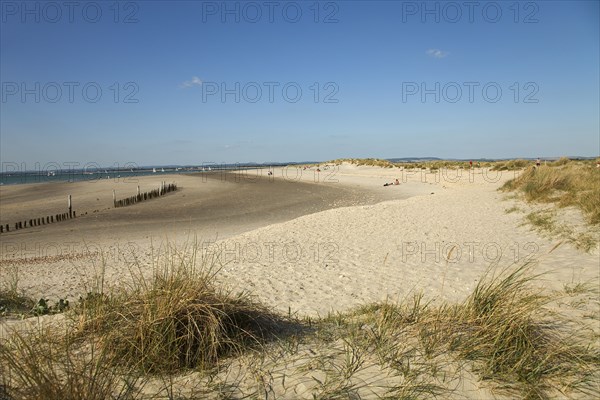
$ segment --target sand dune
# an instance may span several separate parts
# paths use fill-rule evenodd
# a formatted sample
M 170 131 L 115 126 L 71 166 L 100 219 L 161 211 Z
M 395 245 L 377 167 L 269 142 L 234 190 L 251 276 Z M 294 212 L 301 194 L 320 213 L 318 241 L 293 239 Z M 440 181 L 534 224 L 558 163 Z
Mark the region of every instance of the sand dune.
M 158 249 L 165 240 L 181 243 L 196 237 L 206 254 L 218 254 L 222 267 L 218 278 L 230 286 L 250 291 L 269 304 L 287 312 L 289 308 L 301 314 L 321 314 L 387 298 L 402 298 L 412 291 L 423 290 L 428 296 L 457 301 L 467 295 L 490 264 L 504 266 L 530 258 L 539 258 L 539 272 L 548 272 L 546 284 L 558 289 L 564 282 L 598 280 L 597 251 L 587 254 L 565 243 L 547 255 L 558 242 L 543 238 L 522 224 L 522 214 L 505 212 L 511 205 L 497 190 L 498 186 L 513 175 L 493 176 L 477 171 L 456 176 L 346 165 L 321 171 L 296 169 L 293 180 L 290 169 L 275 169 L 273 178 L 255 170 L 239 174 L 203 176 L 175 175 L 160 179 L 177 182 L 183 190 L 126 208 L 110 209 L 113 189 L 124 196 L 134 194 L 139 183 L 143 192 L 159 185 L 155 177 L 140 178 L 138 182 L 106 182 L 4 187 L 1 192 L 3 221 L 33 213 L 42 214 L 63 207 L 66 192 L 71 193 L 78 210 L 88 214 L 74 220 L 2 235 L 2 279 L 6 280 L 10 266 L 18 266 L 20 287 L 33 297 L 75 298 L 89 289 L 102 269 L 107 284 L 122 282 L 129 269 L 133 250 L 143 265 L 150 265 L 151 245 Z M 400 186 L 382 187 L 396 178 L 402 182 Z M 101 256 L 105 258 L 106 270 L 101 267 Z
M 505 212 L 514 206 L 529 207 L 496 190 L 512 173 L 496 176 L 483 170 L 463 171 L 461 176 L 344 165 L 337 169 L 299 169 L 297 178 L 290 179 L 290 169 L 276 169 L 273 176 L 256 177 L 258 170 L 224 176 L 178 175 L 169 177 L 183 189 L 154 200 L 118 209 L 111 208 L 113 188 L 125 197 L 136 193 L 138 183 L 143 191 L 155 188 L 159 183 L 150 176 L 131 184 L 108 182 L 4 187 L 0 191 L 3 221 L 64 208 L 66 192 L 72 195 L 81 218 L 0 235 L 0 284 L 15 285 L 29 297 L 74 300 L 91 290 L 107 290 L 114 286 L 127 285 L 133 274 L 151 275 L 157 254 L 165 253 L 163 246 L 198 246 L 200 262 L 218 267 L 217 281 L 235 290 L 248 292 L 282 314 L 290 313 L 301 317 L 348 311 L 357 306 L 388 299 L 402 300 L 422 291 L 427 301 L 457 303 L 470 294 L 489 267 L 498 270 L 516 263 L 534 262 L 534 272 L 544 274 L 534 282 L 548 290 L 562 290 L 567 283 L 591 282 L 592 287 L 600 285 L 597 248 L 586 254 L 569 243 L 546 239 L 523 224 L 524 212 Z M 269 386 L 277 398 L 312 398 L 318 390 L 316 383 L 326 380 L 325 366 L 313 367 L 316 361 L 346 364 L 349 354 L 344 341 L 303 344 L 293 356 L 286 355 L 267 361 L 240 357 L 215 377 L 251 393 L 256 384 L 255 363 L 262 362 L 257 371 L 268 371 Z M 468 370 L 442 362 L 451 378 L 443 384 L 452 388 L 451 398 L 512 398 L 492 392 L 493 387 Z M 386 386 L 403 384 L 371 356 L 351 379 L 364 382 L 365 399 L 385 394 Z M 22 321 L 7 319 L 0 321 L 0 340 L 13 330 L 26 330 L 42 326 L 64 326 L 65 320 L 61 314 Z M 194 388 L 210 387 L 200 373 L 192 372 L 173 377 L 176 390 L 192 395 Z M 144 392 L 153 395 L 162 390 L 164 382 L 146 376 Z M 561 217 L 576 220 L 581 216 L 571 209 Z M 382 186 L 398 178 L 401 185 Z M 580 312 L 598 312 L 584 307 Z M 416 365 L 428 360 L 417 358 Z

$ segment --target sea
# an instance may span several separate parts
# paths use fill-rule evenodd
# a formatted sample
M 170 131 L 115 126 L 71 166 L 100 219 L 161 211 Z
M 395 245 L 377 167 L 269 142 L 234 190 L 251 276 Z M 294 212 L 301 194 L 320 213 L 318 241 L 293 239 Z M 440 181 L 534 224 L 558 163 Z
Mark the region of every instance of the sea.
M 88 169 L 61 169 L 29 171 L 7 171 L 6 169 L 0 173 L 0 185 L 10 185 L 44 183 L 62 183 L 86 181 L 113 180 L 123 182 L 134 182 L 137 177 L 153 175 L 154 176 L 178 174 L 206 173 L 220 171 L 233 171 L 242 169 L 257 168 L 267 168 L 267 165 L 249 164 L 212 164 L 208 166 L 163 167 L 117 168 L 100 168 L 92 170 Z M 282 163 L 273 163 L 271 166 L 285 165 Z

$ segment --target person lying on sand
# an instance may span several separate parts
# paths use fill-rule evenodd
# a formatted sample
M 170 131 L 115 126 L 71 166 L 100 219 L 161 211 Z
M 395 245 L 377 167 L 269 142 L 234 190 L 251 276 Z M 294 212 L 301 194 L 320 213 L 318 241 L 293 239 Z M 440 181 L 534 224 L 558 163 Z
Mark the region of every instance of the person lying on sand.
M 400 185 L 400 183 L 398 179 L 394 179 L 396 180 L 393 182 L 387 183 L 387 182 L 382 186 L 388 187 L 386 186 Z

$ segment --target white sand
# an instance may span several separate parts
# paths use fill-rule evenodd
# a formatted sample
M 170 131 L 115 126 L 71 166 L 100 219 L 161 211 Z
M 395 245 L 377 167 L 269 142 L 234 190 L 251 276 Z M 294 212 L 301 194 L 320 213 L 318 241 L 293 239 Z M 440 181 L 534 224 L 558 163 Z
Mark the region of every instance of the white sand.
M 469 295 L 488 267 L 502 268 L 516 263 L 533 262 L 535 272 L 545 274 L 536 281 L 550 290 L 561 290 L 566 283 L 592 281 L 597 287 L 600 283 L 598 247 L 588 254 L 570 244 L 546 239 L 522 224 L 525 212 L 505 212 L 515 205 L 524 210 L 532 207 L 518 201 L 505 199 L 506 195 L 496 189 L 514 173 L 495 177 L 477 170 L 470 174 L 463 170 L 461 178 L 416 172 L 344 165 L 339 169 L 329 169 L 316 173 L 314 168 L 302 171 L 301 182 L 358 189 L 383 201 L 376 204 L 334 208 L 273 224 L 240 224 L 224 240 L 212 241 L 206 227 L 191 219 L 182 233 L 165 223 L 156 228 L 154 213 L 162 207 L 162 199 L 121 211 L 106 209 L 100 212 L 97 223 L 93 218 L 83 218 L 69 225 L 38 232 L 23 230 L 21 235 L 3 236 L 1 240 L 27 244 L 51 240 L 54 234 L 60 243 L 79 243 L 71 252 L 62 250 L 60 257 L 33 257 L 18 250 L 11 255 L 3 245 L 0 274 L 0 284 L 16 283 L 27 295 L 55 300 L 63 296 L 73 300 L 100 283 L 97 279 L 103 276 L 107 287 L 127 282 L 133 258 L 126 250 L 126 237 L 135 237 L 133 244 L 143 272 L 150 273 L 151 246 L 161 247 L 165 238 L 180 245 L 195 234 L 200 236 L 203 256 L 217 255 L 221 262 L 219 281 L 236 289 L 248 291 L 268 305 L 284 313 L 290 311 L 299 315 L 324 315 L 331 311 L 344 311 L 356 306 L 386 299 L 400 299 L 422 290 L 428 300 L 457 302 Z M 218 376 L 225 381 L 249 380 L 242 385 L 251 388 L 257 384 L 254 368 L 270 370 L 269 378 L 277 398 L 311 398 L 318 379 L 325 379 L 322 369 L 307 367 L 317 355 L 339 352 L 332 360 L 345 361 L 344 343 L 334 343 L 332 348 L 316 349 L 306 345 L 294 356 L 258 366 L 238 360 Z M 488 386 L 465 369 L 454 396 L 458 398 L 503 398 L 491 393 Z M 372 360 L 356 375 L 380 394 L 390 377 Z M 182 207 L 202 207 L 201 199 L 208 187 L 195 186 L 192 177 L 180 178 L 185 183 L 187 196 L 172 203 Z M 196 372 L 176 378 L 176 390 L 188 391 L 204 382 Z M 580 225 L 581 217 L 576 210 L 559 210 L 562 221 Z M 94 232 L 91 254 L 85 254 L 80 243 L 86 233 Z M 9 327 L 30 328 L 15 321 L 0 321 L 0 339 Z M 87 202 L 93 206 L 97 194 L 105 195 L 107 187 L 95 186 L 97 192 L 87 193 Z M 146 392 L 160 391 L 163 381 L 147 384 Z M 285 180 L 285 169 L 275 169 L 273 179 Z M 383 183 L 392 182 L 396 177 L 403 183 L 397 186 L 383 187 Z M 39 319 L 44 323 L 62 320 L 58 316 Z M 112 211 L 128 216 L 119 224 Z M 101 258 L 97 250 L 104 254 L 106 269 L 102 269 Z M 115 222 L 108 234 L 101 227 Z M 136 217 L 153 223 L 135 224 Z M 39 202 L 30 206 L 45 210 Z M 249 173 L 240 179 L 251 179 Z
M 561 289 L 565 283 L 599 279 L 598 250 L 586 253 L 565 242 L 549 254 L 557 242 L 546 239 L 522 225 L 523 213 L 505 213 L 516 202 L 503 200 L 506 195 L 496 190 L 503 181 L 512 177 L 515 173 L 505 173 L 498 181 L 492 172 L 487 179 L 479 169 L 471 173 L 463 171 L 460 180 L 449 174 L 431 174 L 343 164 L 341 168 L 331 168 L 317 173 L 314 169 L 275 169 L 273 179 L 289 179 L 303 171 L 300 180 L 318 185 L 334 185 L 367 189 L 387 200 L 374 205 L 336 208 L 299 217 L 292 220 L 267 226 L 211 243 L 216 235 L 207 237 L 205 229 L 199 235 L 205 252 L 218 254 L 223 265 L 219 277 L 222 282 L 237 289 L 249 291 L 267 304 L 283 312 L 290 310 L 301 315 L 322 315 L 332 311 L 343 311 L 357 305 L 389 298 L 400 299 L 416 291 L 424 291 L 427 297 L 459 301 L 470 293 L 487 268 L 494 264 L 504 267 L 530 258 L 538 260 L 535 272 L 546 273 L 540 282 L 552 289 Z M 99 275 L 104 275 L 106 285 L 123 282 L 129 273 L 127 244 L 117 230 L 92 242 L 90 257 L 78 241 L 71 254 L 62 248 L 62 257 L 16 257 L 3 253 L 1 279 L 5 284 L 14 279 L 14 266 L 18 267 L 18 285 L 28 295 L 56 300 L 65 297 L 73 299 L 93 288 Z M 155 230 L 135 240 L 132 245 L 147 272 L 151 243 L 157 248 L 166 236 Z M 184 233 L 168 228 L 167 239 L 180 243 L 197 233 L 192 225 L 187 225 Z M 383 187 L 383 183 L 392 182 L 396 177 L 403 183 L 399 186 Z M 104 271 L 98 254 L 101 249 L 108 262 Z M 135 223 L 131 221 L 120 229 L 127 232 Z M 86 226 L 77 229 L 83 235 Z
M 396 170 L 345 165 L 337 175 L 341 184 L 365 185 L 405 178 L 413 188 L 426 188 L 427 193 L 403 200 L 391 200 L 371 206 L 339 208 L 301 217 L 285 223 L 268 226 L 221 242 L 222 259 L 228 262 L 223 269 L 223 280 L 254 293 L 266 303 L 284 311 L 290 309 L 298 314 L 323 315 L 330 311 L 342 311 L 358 305 L 387 299 L 401 299 L 416 291 L 424 291 L 427 297 L 459 301 L 469 294 L 488 267 L 497 265 L 501 268 L 531 259 L 538 264 L 533 271 L 546 274 L 538 281 L 550 289 L 562 289 L 565 283 L 593 280 L 599 283 L 599 261 L 597 249 L 588 254 L 565 242 L 548 254 L 559 242 L 546 239 L 522 225 L 523 213 L 505 213 L 515 202 L 502 200 L 506 196 L 497 190 L 501 183 L 515 175 L 511 172 L 497 178 L 492 172 L 485 179 L 480 170 L 470 175 L 465 170 L 461 179 L 455 182 L 454 176 L 404 172 L 404 177 Z M 381 188 L 375 190 L 397 191 L 397 186 Z

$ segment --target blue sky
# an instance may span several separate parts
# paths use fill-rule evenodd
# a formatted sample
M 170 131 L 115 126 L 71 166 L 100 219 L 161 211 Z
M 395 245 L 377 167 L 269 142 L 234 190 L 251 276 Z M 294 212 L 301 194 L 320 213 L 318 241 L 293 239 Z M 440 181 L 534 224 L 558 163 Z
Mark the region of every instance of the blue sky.
M 2 0 L 0 69 L 2 86 L 0 153 L 1 161 L 34 164 L 75 162 L 108 165 L 131 163 L 142 165 L 326 160 L 343 157 L 380 157 L 437 156 L 442 158 L 596 156 L 600 153 L 599 1 L 480 2 L 471 10 L 462 2 L 330 2 L 208 2 L 192 1 L 82 2 L 70 9 L 69 2 L 15 2 Z

